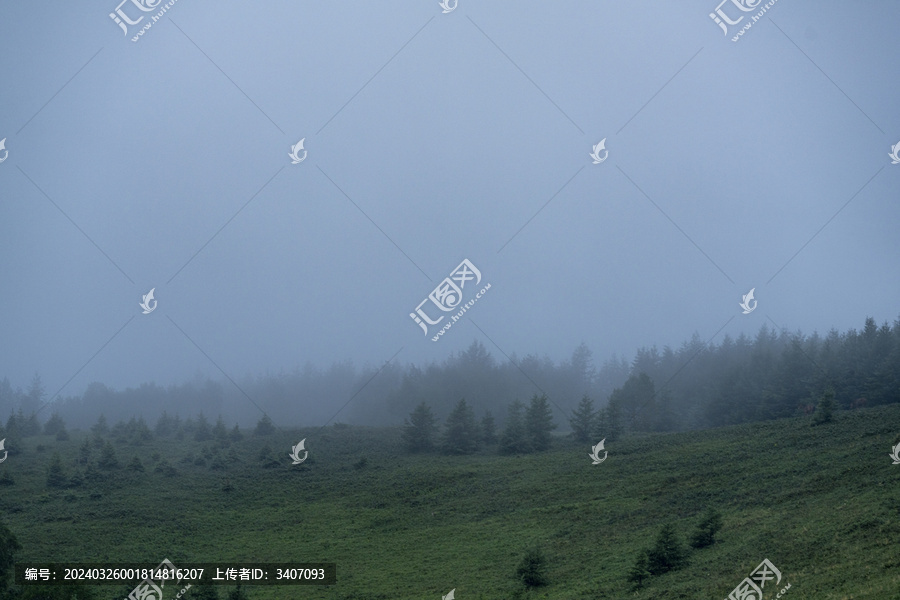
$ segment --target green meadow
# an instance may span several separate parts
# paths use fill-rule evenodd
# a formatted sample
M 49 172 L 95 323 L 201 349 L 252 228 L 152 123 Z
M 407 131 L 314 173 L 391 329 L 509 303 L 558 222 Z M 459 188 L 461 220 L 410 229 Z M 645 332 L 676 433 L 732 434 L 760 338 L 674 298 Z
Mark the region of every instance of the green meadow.
M 27 437 L 0 467 L 0 519 L 20 542 L 19 561 L 90 562 L 221 562 L 336 562 L 336 586 L 259 586 L 244 588 L 251 599 L 438 600 L 454 588 L 456 600 L 551 599 L 723 599 L 766 557 L 783 573 L 780 585 L 766 585 L 765 600 L 789 583 L 786 600 L 900 600 L 900 465 L 893 465 L 888 453 L 900 439 L 900 404 L 837 412 L 833 422 L 814 427 L 809 416 L 692 432 L 628 436 L 606 444 L 608 459 L 592 466 L 588 447 L 557 435 L 551 450 L 537 454 L 502 456 L 490 447 L 466 456 L 404 453 L 399 428 L 371 428 L 340 425 L 245 437 L 228 443 L 157 437 L 142 441 L 106 437 L 113 445 L 118 467 L 99 468 L 100 448 L 91 441 L 91 454 L 84 463 L 81 446 L 95 434 L 76 430 L 65 442 L 50 436 Z M 682 568 L 646 579 L 638 589 L 627 578 L 639 552 L 652 546 L 662 525 L 673 524 L 688 558 Z M 685 543 L 709 506 L 722 513 L 722 526 L 713 545 L 697 550 Z M 544 556 L 545 586 L 527 587 L 515 574 L 523 555 L 537 547 Z M 66 483 L 48 488 L 48 469 L 58 451 Z M 288 453 L 304 437 L 310 458 L 293 467 Z M 97 586 L 97 598 L 125 598 L 125 586 Z M 167 600 L 178 590 L 167 586 Z M 220 587 L 223 600 L 231 588 Z

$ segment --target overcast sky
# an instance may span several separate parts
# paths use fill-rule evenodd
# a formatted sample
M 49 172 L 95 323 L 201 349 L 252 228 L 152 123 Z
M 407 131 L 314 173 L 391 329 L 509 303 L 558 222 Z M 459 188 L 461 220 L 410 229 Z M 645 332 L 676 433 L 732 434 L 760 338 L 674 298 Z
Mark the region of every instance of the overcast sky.
M 879 323 L 900 317 L 898 264 L 900 167 L 888 155 L 900 139 L 899 2 L 778 1 L 740 39 L 731 39 L 760 9 L 742 13 L 730 0 L 720 8 L 732 20 L 745 16 L 725 34 L 710 17 L 718 0 L 655 1 L 485 2 L 462 0 L 446 14 L 436 0 L 377 2 L 176 2 L 135 42 L 130 40 L 163 6 L 144 13 L 130 0 L 118 7 L 132 22 L 125 33 L 111 18 L 118 0 L 46 5 L 0 2 L 0 135 L 9 156 L 0 164 L 0 374 L 22 388 L 39 371 L 49 394 L 79 395 L 92 380 L 121 388 L 150 380 L 167 385 L 201 373 L 217 379 L 350 359 L 360 365 L 438 361 L 479 339 L 493 355 L 538 353 L 561 361 L 584 341 L 600 360 L 647 345 L 679 345 L 694 333 L 714 343 L 767 324 L 808 333 L 860 327 L 868 315 Z M 466 258 L 482 275 L 461 288 L 464 304 L 489 282 L 490 288 L 435 343 L 431 337 L 460 309 L 445 313 L 427 297 Z M 442 322 L 423 331 L 410 316 L 424 299 L 423 313 Z M 757 309 L 745 315 L 738 303 L 753 287 Z M 306 159 L 294 165 L 288 153 L 303 137 Z M 145 315 L 139 304 L 152 287 L 156 309 Z M 596 165 L 588 154 L 604 138 L 603 161 Z

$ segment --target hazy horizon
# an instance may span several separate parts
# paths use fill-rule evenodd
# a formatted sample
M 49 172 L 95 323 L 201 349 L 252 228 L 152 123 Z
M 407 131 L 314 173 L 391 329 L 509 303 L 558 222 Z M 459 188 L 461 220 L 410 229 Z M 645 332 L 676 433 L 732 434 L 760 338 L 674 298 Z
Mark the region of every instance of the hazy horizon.
M 109 17 L 116 3 L 61 7 L 51 18 L 33 19 L 29 6 L 8 4 L 0 8 L 0 34 L 21 58 L 0 66 L 0 134 L 9 157 L 0 164 L 0 376 L 23 388 L 40 372 L 49 396 L 80 394 L 92 380 L 120 389 L 151 381 L 164 385 L 204 377 L 218 380 L 351 360 L 356 366 L 439 362 L 478 339 L 496 359 L 533 354 L 562 362 L 583 341 L 599 363 L 614 354 L 631 358 L 640 347 L 676 347 L 696 333 L 704 342 L 757 333 L 761 325 L 808 333 L 859 328 L 866 317 L 890 324 L 900 315 L 896 200 L 900 170 L 887 155 L 900 138 L 895 74 L 900 59 L 884 45 L 900 18 L 900 5 L 877 6 L 878 20 L 852 6 L 777 2 L 735 43 L 708 16 L 717 3 L 693 0 L 674 10 L 670 3 L 549 5 L 528 1 L 507 5 L 460 4 L 444 15 L 438 2 L 324 5 L 280 3 L 255 12 L 234 1 L 210 7 L 179 0 L 135 43 L 138 24 L 123 30 Z M 409 316 L 465 258 L 491 287 L 436 343 Z M 743 315 L 739 303 L 753 287 L 758 309 Z M 156 310 L 144 315 L 138 303 L 153 288 Z M 288 155 L 302 138 L 307 156 L 297 165 Z M 609 154 L 597 165 L 589 155 L 602 139 Z M 133 19 L 147 14 L 128 4 L 121 9 Z

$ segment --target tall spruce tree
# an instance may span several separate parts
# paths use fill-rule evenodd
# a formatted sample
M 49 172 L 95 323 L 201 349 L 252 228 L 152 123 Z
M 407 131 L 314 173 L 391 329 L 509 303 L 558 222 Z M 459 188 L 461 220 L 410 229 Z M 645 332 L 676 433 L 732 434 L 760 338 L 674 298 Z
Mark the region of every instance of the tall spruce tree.
M 409 418 L 405 420 L 402 432 L 402 439 L 406 449 L 412 452 L 419 452 L 431 450 L 434 445 L 434 437 L 436 428 L 434 416 L 430 407 L 423 401 L 411 412 Z
M 588 395 L 584 395 L 569 421 L 572 431 L 572 436 L 575 441 L 581 443 L 587 443 L 591 441 L 591 437 L 593 430 L 595 415 L 593 408 L 593 402 Z
M 481 436 L 482 442 L 486 445 L 492 445 L 497 442 L 496 425 L 495 420 L 491 412 L 492 411 L 486 411 L 481 421 Z
M 505 425 L 500 441 L 500 452 L 507 454 L 529 452 L 529 446 L 523 419 L 523 404 L 518 400 L 516 400 L 509 405 L 507 417 Z
M 526 435 L 532 451 L 544 451 L 549 449 L 551 444 L 551 433 L 556 427 L 553 421 L 552 411 L 547 397 L 544 393 L 540 396 L 535 394 L 532 398 L 525 414 L 525 427 Z
M 478 449 L 479 433 L 474 414 L 467 404 L 465 399 L 461 399 L 447 418 L 445 425 L 445 431 L 442 443 L 442 448 L 445 453 L 452 454 L 465 454 L 474 452 Z

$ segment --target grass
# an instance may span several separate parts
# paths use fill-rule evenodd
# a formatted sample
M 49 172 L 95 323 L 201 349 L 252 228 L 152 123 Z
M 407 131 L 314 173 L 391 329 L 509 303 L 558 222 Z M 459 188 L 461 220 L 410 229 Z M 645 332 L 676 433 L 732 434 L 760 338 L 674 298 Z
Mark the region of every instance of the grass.
M 75 431 L 68 442 L 41 435 L 19 441 L 23 451 L 0 465 L 16 482 L 0 488 L 0 515 L 23 545 L 18 560 L 66 562 L 201 562 L 336 562 L 338 584 L 326 587 L 254 587 L 247 590 L 254 599 L 438 599 L 455 587 L 458 600 L 544 599 L 587 600 L 616 599 L 723 598 L 766 557 L 782 571 L 787 600 L 900 600 L 900 466 L 893 466 L 887 452 L 900 440 L 900 404 L 836 414 L 834 423 L 813 427 L 807 417 L 695 432 L 637 436 L 606 443 L 609 459 L 592 466 L 588 447 L 556 438 L 552 451 L 534 455 L 499 456 L 491 452 L 465 456 L 405 455 L 396 429 L 332 427 L 245 438 L 226 449 L 190 440 L 155 439 L 142 445 L 115 442 L 120 467 L 73 489 L 47 489 L 46 469 L 54 450 L 60 453 L 69 476 L 85 434 Z M 710 505 L 723 513 L 723 527 L 714 546 L 689 552 L 687 567 L 649 580 L 635 591 L 625 578 L 640 549 L 651 547 L 662 523 L 673 523 L 685 541 Z M 547 560 L 548 585 L 527 591 L 514 575 L 526 550 L 539 546 Z M 302 465 L 290 466 L 289 449 L 305 436 L 310 458 Z M 256 456 L 266 443 L 281 461 L 280 467 L 262 468 Z M 137 455 L 147 471 L 138 474 L 124 468 Z M 178 471 L 174 476 L 154 471 L 164 458 Z M 116 586 L 99 588 L 102 598 L 119 598 Z M 210 469 L 216 455 L 224 459 L 225 470 Z M 765 600 L 776 597 L 775 586 L 766 587 Z

